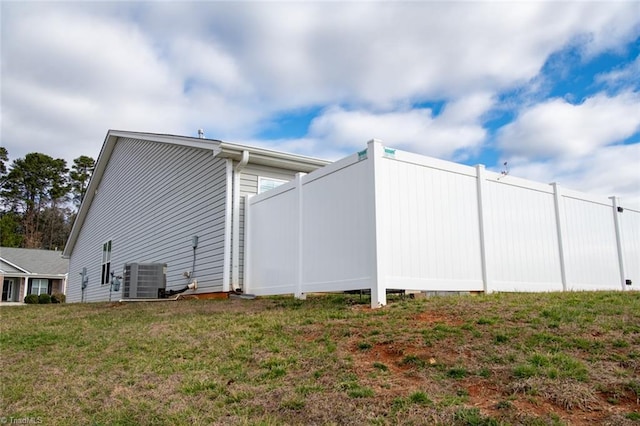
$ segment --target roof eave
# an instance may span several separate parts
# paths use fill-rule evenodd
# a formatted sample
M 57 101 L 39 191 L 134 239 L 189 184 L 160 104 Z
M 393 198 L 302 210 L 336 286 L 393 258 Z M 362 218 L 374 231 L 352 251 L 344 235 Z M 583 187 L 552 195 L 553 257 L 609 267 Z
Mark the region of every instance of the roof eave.
M 310 157 L 292 154 L 236 144 L 221 142 L 215 156 L 222 158 L 229 158 L 238 161 L 241 159 L 243 150 L 249 152 L 249 163 L 266 165 L 291 170 L 299 171 L 308 173 L 326 165 L 331 162 Z

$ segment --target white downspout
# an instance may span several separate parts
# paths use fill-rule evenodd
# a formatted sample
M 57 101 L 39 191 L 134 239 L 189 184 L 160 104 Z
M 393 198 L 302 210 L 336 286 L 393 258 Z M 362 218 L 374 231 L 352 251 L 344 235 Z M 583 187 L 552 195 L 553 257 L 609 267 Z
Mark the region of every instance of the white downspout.
M 226 184 L 225 203 L 224 236 L 224 248 L 223 271 L 223 278 L 222 291 L 227 292 L 231 291 L 231 263 L 232 239 L 233 195 L 234 191 L 233 182 L 233 161 L 230 159 L 226 159 Z
M 249 151 L 243 151 L 240 162 L 235 167 L 233 177 L 233 218 L 232 241 L 232 291 L 239 287 L 239 276 L 240 230 L 240 174 L 249 161 Z

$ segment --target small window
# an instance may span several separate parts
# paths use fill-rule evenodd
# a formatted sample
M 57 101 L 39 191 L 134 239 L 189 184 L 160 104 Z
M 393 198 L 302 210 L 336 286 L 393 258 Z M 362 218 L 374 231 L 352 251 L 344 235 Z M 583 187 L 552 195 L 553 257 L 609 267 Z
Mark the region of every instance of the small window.
M 262 193 L 275 188 L 287 182 L 286 180 L 277 179 L 271 178 L 259 177 L 258 186 L 258 194 Z
M 112 241 L 110 240 L 102 245 L 102 277 L 101 284 L 108 284 L 110 280 L 110 267 L 111 261 Z
M 49 280 L 47 279 L 32 279 L 31 282 L 31 289 L 29 294 L 33 294 L 37 295 L 44 294 L 48 294 L 49 286 Z

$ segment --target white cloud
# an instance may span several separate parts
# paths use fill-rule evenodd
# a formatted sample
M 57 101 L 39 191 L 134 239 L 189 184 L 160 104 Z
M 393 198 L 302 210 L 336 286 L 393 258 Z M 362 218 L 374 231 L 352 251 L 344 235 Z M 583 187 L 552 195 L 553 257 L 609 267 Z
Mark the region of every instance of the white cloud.
M 621 68 L 605 73 L 600 74 L 595 77 L 596 82 L 604 83 L 610 87 L 614 88 L 640 86 L 640 82 L 639 78 L 640 74 L 640 55 L 638 55 L 634 61 Z
M 582 43 L 586 55 L 618 47 L 639 34 L 637 4 L 628 2 L 578 3 L 313 2 L 289 3 L 230 2 L 2 2 L 2 143 L 14 158 L 36 150 L 70 159 L 81 154 L 97 155 L 108 128 L 195 135 L 196 128 L 204 127 L 208 136 L 236 141 L 253 139 L 268 118 L 299 108 L 316 108 L 324 111 L 313 123 L 306 138 L 278 142 L 283 148 L 297 146 L 310 155 L 338 152 L 361 145 L 373 136 L 385 139 L 389 144 L 431 155 L 457 158 L 479 147 L 486 138 L 481 116 L 492 106 L 495 93 L 519 86 L 534 79 L 550 54 L 571 44 Z M 445 101 L 445 110 L 437 117 L 427 108 L 411 110 L 411 105 L 428 100 Z
M 548 161 L 539 161 L 517 164 L 511 168 L 511 174 L 541 182 L 558 182 L 562 187 L 596 194 L 621 197 L 623 203 L 640 210 L 640 144 L 599 147 L 588 156 L 580 159 L 572 158 L 555 159 Z
M 313 121 L 310 127 L 309 135 L 312 139 L 321 141 L 321 145 L 329 144 L 342 147 L 349 151 L 355 151 L 372 138 L 381 139 L 390 146 L 438 157 L 450 158 L 464 150 L 472 150 L 484 141 L 486 133 L 480 122 L 480 117 L 493 105 L 490 96 L 482 94 L 454 101 L 447 105 L 440 115 L 434 116 L 433 111 L 427 108 L 387 112 L 371 112 L 360 110 L 353 111 L 338 107 L 329 108 Z
M 582 104 L 574 105 L 562 99 L 552 99 L 530 107 L 521 112 L 516 120 L 502 128 L 498 136 L 498 144 L 503 149 L 505 158 L 512 156 L 529 158 L 580 157 L 591 154 L 600 147 L 619 142 L 631 136 L 640 129 L 640 94 L 627 92 L 611 97 L 604 94 L 599 94 L 587 99 Z
M 458 98 L 470 92 L 499 90 L 527 82 L 537 74 L 551 53 L 580 40 L 585 44 L 584 51 L 599 52 L 612 46 L 607 36 L 615 27 L 618 41 L 638 35 L 637 20 L 632 13 L 636 6 L 623 3 L 569 4 L 565 3 L 412 3 L 354 3 L 252 4 L 233 16 L 243 24 L 231 31 L 232 49 L 239 45 L 237 60 L 266 99 L 278 108 L 290 108 L 319 103 L 355 103 L 387 107 L 400 100 L 430 97 L 443 98 Z

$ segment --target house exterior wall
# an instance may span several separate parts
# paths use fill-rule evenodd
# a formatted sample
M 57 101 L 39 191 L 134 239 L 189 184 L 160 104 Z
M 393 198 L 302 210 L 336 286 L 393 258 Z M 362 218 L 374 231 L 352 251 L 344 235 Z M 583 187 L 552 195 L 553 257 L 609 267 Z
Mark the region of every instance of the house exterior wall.
M 250 199 L 247 217 L 247 290 L 259 295 L 293 293 L 299 296 L 311 291 L 342 291 L 357 288 L 372 290 L 372 307 L 385 305 L 387 289 L 435 291 L 510 291 L 621 290 L 637 288 L 640 277 L 640 211 L 617 206 L 617 200 L 567 190 L 555 184 L 548 185 L 486 171 L 480 166 L 474 168 L 386 148 L 377 142 L 370 142 L 366 150 L 299 178 L 295 181 Z M 634 287 L 624 285 L 627 278 L 635 282 Z
M 193 277 L 198 279 L 198 293 L 222 291 L 226 194 L 226 160 L 215 158 L 211 150 L 142 140 L 121 138 L 117 142 L 70 257 L 67 297 L 68 302 L 109 300 L 110 285 L 101 285 L 102 247 L 105 242 L 112 241 L 111 270 L 121 276 L 125 263 L 167 263 L 167 289 L 181 289 L 192 280 L 183 276 L 183 272 L 192 270 L 193 259 L 192 237 L 197 235 L 199 240 Z M 82 295 L 80 272 L 86 268 L 89 279 L 87 288 Z M 111 295 L 112 300 L 120 299 L 119 292 Z

